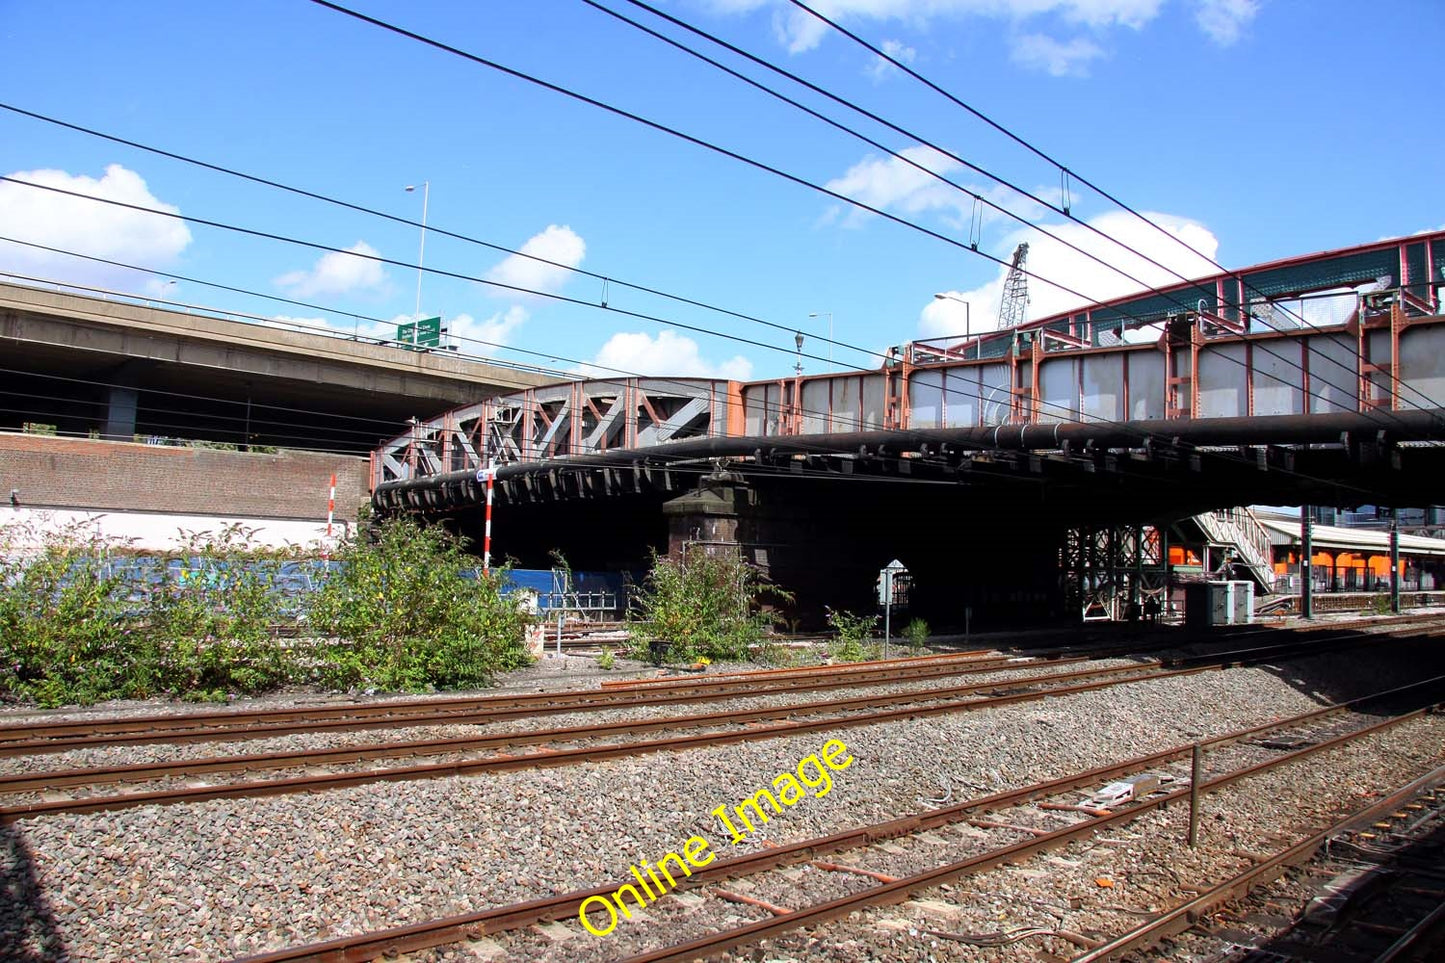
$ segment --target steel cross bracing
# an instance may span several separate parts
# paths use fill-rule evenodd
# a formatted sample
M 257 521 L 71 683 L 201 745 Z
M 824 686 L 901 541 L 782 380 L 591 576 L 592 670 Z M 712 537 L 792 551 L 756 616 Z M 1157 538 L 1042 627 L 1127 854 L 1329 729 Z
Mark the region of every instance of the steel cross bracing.
M 697 438 L 783 439 L 863 432 L 1204 420 L 1355 413 L 1389 427 L 1394 413 L 1445 405 L 1445 319 L 1440 313 L 1445 231 L 1259 265 L 1073 311 L 1006 330 L 912 343 L 882 368 L 745 382 L 700 379 L 622 378 L 569 382 L 496 397 L 420 422 L 373 453 L 373 487 L 475 470 L 493 461 L 502 466 L 648 449 L 665 458 L 670 443 Z
M 1145 615 L 1147 601 L 1154 599 L 1162 611 L 1167 602 L 1167 581 L 1166 576 L 1167 540 L 1158 528 L 1150 526 L 1113 526 L 1068 529 L 1061 554 L 1060 568 L 1067 611 L 1078 613 L 1083 621 L 1140 619 Z

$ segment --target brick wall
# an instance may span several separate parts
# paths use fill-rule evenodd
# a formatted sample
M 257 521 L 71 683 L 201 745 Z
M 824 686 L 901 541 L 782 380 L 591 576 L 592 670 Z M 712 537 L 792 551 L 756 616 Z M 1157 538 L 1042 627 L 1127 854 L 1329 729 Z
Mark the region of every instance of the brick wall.
M 17 434 L 0 433 L 0 502 L 7 501 L 11 490 L 18 490 L 18 502 L 25 506 L 120 511 L 148 511 L 324 520 L 331 472 L 337 475 L 336 518 L 353 519 L 360 505 L 369 500 L 368 459 L 354 456 L 296 452 L 259 454 Z

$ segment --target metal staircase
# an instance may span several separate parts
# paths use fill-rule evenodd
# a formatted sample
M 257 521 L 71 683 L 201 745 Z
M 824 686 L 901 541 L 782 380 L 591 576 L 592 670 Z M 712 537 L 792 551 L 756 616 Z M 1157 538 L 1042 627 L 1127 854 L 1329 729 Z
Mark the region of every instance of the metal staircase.
M 1273 591 L 1272 547 L 1268 533 L 1248 507 L 1206 513 L 1194 516 L 1192 520 L 1209 543 L 1231 551 L 1234 563 L 1244 568 L 1255 582 L 1262 595 Z

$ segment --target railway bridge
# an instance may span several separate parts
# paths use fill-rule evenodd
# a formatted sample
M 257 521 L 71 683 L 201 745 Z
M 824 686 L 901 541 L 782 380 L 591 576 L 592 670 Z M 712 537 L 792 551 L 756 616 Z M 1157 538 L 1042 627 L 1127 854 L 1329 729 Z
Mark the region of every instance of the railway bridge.
M 903 344 L 880 367 L 743 383 L 702 379 L 628 378 L 575 381 L 499 395 L 419 423 L 372 454 L 373 501 L 380 512 L 416 512 L 478 535 L 485 492 L 481 471 L 492 465 L 497 509 L 494 554 L 541 565 L 552 548 L 584 567 L 635 567 L 651 549 L 679 552 L 692 543 L 741 552 L 810 605 L 864 605 L 878 568 L 895 556 L 909 564 L 920 609 L 940 612 L 972 605 L 1005 617 L 1064 612 L 1070 571 L 1096 550 L 1129 557 L 1114 565 L 1145 566 L 1144 527 L 1239 503 L 1421 505 L 1437 502 L 1445 455 L 1445 321 L 1440 310 L 1445 231 L 1301 257 L 1191 281 L 994 332 Z

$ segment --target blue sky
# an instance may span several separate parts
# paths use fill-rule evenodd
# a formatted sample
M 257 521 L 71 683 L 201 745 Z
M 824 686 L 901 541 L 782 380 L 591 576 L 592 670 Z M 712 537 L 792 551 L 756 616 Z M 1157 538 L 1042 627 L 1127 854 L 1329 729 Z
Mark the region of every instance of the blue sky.
M 997 264 L 776 177 L 302 0 L 249 0 L 243 3 L 0 0 L 0 40 L 8 54 L 0 102 L 417 221 L 422 197 L 402 188 L 428 181 L 430 225 L 820 335 L 831 311 L 837 341 L 869 348 L 962 331 L 962 306 L 932 298 L 944 291 L 970 301 L 973 330 L 992 327 L 1002 276 Z M 1231 268 L 1445 225 L 1438 97 L 1414 78 L 1445 26 L 1445 8 L 1435 0 L 1396 0 L 1361 13 L 1357 4 L 1336 0 L 835 0 L 819 8 L 1137 208 Z M 624 108 L 969 243 L 972 199 L 576 0 L 416 2 L 353 0 L 353 9 Z M 0 182 L 0 234 L 322 306 L 320 311 L 109 268 L 0 243 L 0 269 L 374 333 L 415 311 L 416 271 L 76 200 Z M 422 315 L 444 313 L 457 334 L 536 351 L 565 369 L 584 361 L 649 374 L 773 377 L 792 370 L 793 335 L 609 284 L 608 305 L 760 342 L 776 350 L 448 277 L 423 279 Z M 0 173 L 415 265 L 420 232 L 0 110 Z M 1054 202 L 1059 199 L 1059 172 L 791 5 L 773 0 L 673 0 L 665 9 Z M 600 303 L 603 284 L 429 232 L 425 266 Z M 721 53 L 732 64 L 1024 216 L 1094 246 L 1085 230 L 904 138 Z M 1020 239 L 1031 240 L 1031 269 L 1098 299 L 1122 294 L 1132 284 L 989 212 L 978 247 L 1005 260 Z M 1072 212 L 1187 274 L 1209 270 L 1204 261 L 1072 183 Z M 1078 300 L 1034 282 L 1032 313 L 1050 313 Z M 622 0 L 600 1 L 698 47 L 706 46 Z M 809 340 L 805 352 L 871 367 L 876 358 Z M 1124 251 L 1091 246 L 1107 261 L 1125 263 Z

